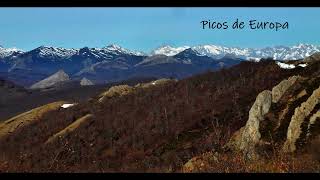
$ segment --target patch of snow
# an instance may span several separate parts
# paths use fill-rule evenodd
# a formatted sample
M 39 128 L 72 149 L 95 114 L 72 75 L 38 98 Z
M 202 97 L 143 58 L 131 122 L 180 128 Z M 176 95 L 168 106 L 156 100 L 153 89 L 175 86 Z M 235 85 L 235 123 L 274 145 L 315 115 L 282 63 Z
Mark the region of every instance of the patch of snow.
M 298 66 L 302 67 L 306 67 L 308 65 L 306 64 L 299 64 Z
M 276 62 L 276 63 L 280 68 L 285 69 L 294 69 L 295 67 L 296 66 L 292 64 L 288 64 L 280 62 Z
M 64 108 L 68 108 L 74 106 L 76 104 L 64 104 L 60 107 Z

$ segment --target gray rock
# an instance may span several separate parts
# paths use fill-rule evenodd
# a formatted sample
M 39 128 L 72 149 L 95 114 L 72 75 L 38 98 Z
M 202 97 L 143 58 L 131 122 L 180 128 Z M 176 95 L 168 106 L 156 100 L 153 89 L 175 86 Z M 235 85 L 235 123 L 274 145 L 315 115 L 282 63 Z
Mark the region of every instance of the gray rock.
M 299 76 L 293 76 L 291 77 L 290 77 L 286 80 L 284 80 L 274 87 L 273 86 L 272 93 L 272 101 L 273 103 L 277 103 L 286 91 L 301 77 Z
M 295 144 L 301 133 L 301 126 L 306 117 L 310 115 L 311 112 L 314 108 L 320 101 L 320 86 L 318 89 L 314 90 L 311 96 L 305 102 L 301 104 L 301 106 L 296 108 L 294 114 L 291 119 L 288 129 L 286 142 L 284 143 L 283 150 L 285 152 L 293 152 L 297 149 Z
M 243 127 L 235 133 L 233 135 L 231 139 L 226 146 L 228 148 L 235 150 L 239 150 L 243 152 L 246 156 L 246 158 L 251 159 L 256 159 L 258 156 L 255 149 L 256 149 L 256 145 L 259 143 L 261 136 L 259 129 L 260 122 L 264 120 L 264 116 L 268 113 L 272 103 L 272 92 L 268 90 L 266 90 L 262 92 L 257 96 L 255 101 L 249 112 L 249 118 L 245 126 Z
M 62 82 L 69 81 L 70 79 L 68 75 L 63 70 L 59 70 L 59 71 L 52 75 L 34 84 L 29 88 L 34 89 L 39 89 L 48 88 L 54 86 L 54 85 Z
M 239 146 L 240 150 L 244 151 L 249 157 L 250 158 L 254 156 L 255 156 L 255 147 L 259 142 L 261 135 L 259 131 L 259 128 L 260 122 L 264 120 L 264 115 L 268 113 L 271 106 L 272 96 L 272 92 L 268 90 L 265 90 L 258 95 L 255 102 L 251 108 L 249 112 L 249 118 L 241 135 L 241 140 L 239 144 Z

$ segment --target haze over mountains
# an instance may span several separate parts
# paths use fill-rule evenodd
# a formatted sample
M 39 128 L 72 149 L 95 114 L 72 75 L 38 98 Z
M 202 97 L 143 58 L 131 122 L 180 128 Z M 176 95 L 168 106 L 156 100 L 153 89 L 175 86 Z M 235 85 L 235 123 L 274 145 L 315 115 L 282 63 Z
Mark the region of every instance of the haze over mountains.
M 320 46 L 305 44 L 301 44 L 290 47 L 283 46 L 269 47 L 260 49 L 248 48 L 237 48 L 212 45 L 187 46 L 179 47 L 163 46 L 148 53 L 129 50 L 113 44 L 102 48 L 92 48 L 86 47 L 78 49 L 73 48 L 71 49 L 55 47 L 42 46 L 27 52 L 14 48 L 6 48 L 0 47 L 0 77 L 6 79 L 23 86 L 28 87 L 44 79 L 61 70 L 62 70 L 73 80 L 80 80 L 85 78 L 96 84 L 103 84 L 111 82 L 116 82 L 132 78 L 142 77 L 169 78 L 171 77 L 180 79 L 210 70 L 214 71 L 222 68 L 232 66 L 246 60 L 258 60 L 262 58 L 271 58 L 279 60 L 291 60 L 302 59 L 310 55 L 320 51 Z

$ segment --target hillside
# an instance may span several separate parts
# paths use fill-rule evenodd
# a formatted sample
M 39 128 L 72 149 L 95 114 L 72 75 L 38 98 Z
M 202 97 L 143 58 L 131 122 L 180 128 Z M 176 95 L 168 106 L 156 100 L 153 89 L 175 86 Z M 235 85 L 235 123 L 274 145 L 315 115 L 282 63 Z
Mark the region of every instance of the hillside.
M 121 83 L 125 83 L 133 85 L 141 82 L 145 82 L 155 79 L 153 78 L 137 78 L 133 79 L 129 79 L 126 81 L 115 83 L 111 83 L 104 85 L 95 85 L 85 86 L 81 85 L 79 81 L 70 81 L 63 83 L 57 84 L 53 87 L 44 89 L 26 89 L 20 86 L 15 85 L 14 83 L 3 80 L 0 80 L 0 122 L 24 112 L 32 109 L 52 102 L 59 101 L 82 102 L 86 101 L 93 96 L 97 95 L 106 88 Z
M 249 116 L 245 125 L 238 129 L 224 146 L 222 151 L 218 151 L 212 150 L 195 157 L 188 161 L 183 167 L 182 172 L 319 172 L 320 168 L 319 133 L 320 105 L 320 85 L 319 54 L 314 55 L 305 59 L 303 63 L 307 62 L 310 67 L 298 75 L 291 76 L 278 84 L 259 93 L 249 112 Z
M 298 65 L 305 62 L 297 61 L 286 62 L 296 66 L 290 69 L 281 68 L 275 61 L 243 62 L 230 68 L 214 72 L 209 72 L 177 81 L 173 80 L 152 81 L 146 84 L 114 86 L 106 89 L 98 95 L 68 108 L 61 108 L 45 113 L 34 123 L 11 132 L 9 136 L 0 138 L 0 151 L 4 154 L 0 160 L 0 171 L 19 172 L 161 172 L 189 172 L 198 171 L 202 172 L 227 171 L 259 171 L 255 168 L 241 169 L 244 164 L 235 163 L 236 158 L 246 156 L 235 156 L 243 150 L 233 150 L 229 145 L 233 138 L 237 142 L 237 134 L 246 137 L 243 133 L 239 133 L 239 129 L 246 126 L 248 119 L 252 119 L 251 110 L 255 105 L 260 93 L 266 90 L 271 90 L 281 82 L 293 76 L 303 77 L 302 85 L 293 85 L 297 90 L 288 90 L 287 95 L 279 96 L 276 103 L 270 104 L 270 110 L 264 115 L 271 120 L 266 120 L 261 123 L 261 139 L 272 145 L 265 149 L 276 148 L 272 143 L 284 141 L 288 122 L 292 114 L 292 110 L 311 96 L 312 92 L 319 86 L 317 78 L 320 74 L 319 61 L 311 60 L 305 68 Z M 287 105 L 289 114 L 280 122 L 280 126 L 272 134 L 272 139 L 268 134 L 269 130 L 275 128 L 268 123 L 276 121 L 281 109 L 286 109 Z M 291 171 L 318 171 L 319 164 L 309 164 L 314 162 L 306 158 L 307 162 L 302 170 L 298 163 Z M 294 101 L 292 107 L 288 100 L 303 91 L 304 86 L 306 91 L 306 95 L 299 95 L 303 99 L 297 99 L 299 103 Z M 266 151 L 269 156 L 277 160 L 275 151 Z M 269 172 L 274 169 L 264 169 Z M 311 115 L 316 113 L 313 109 Z

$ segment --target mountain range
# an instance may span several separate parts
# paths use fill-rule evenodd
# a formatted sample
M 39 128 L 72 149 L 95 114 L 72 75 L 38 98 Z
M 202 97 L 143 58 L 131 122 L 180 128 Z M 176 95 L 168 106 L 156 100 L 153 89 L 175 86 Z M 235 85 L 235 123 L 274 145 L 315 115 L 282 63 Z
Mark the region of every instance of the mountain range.
M 272 58 L 276 60 L 295 60 L 302 59 L 311 55 L 320 50 L 320 46 L 313 45 L 309 44 L 304 44 L 300 43 L 300 44 L 290 47 L 286 46 L 278 46 L 262 48 L 250 48 L 228 47 L 216 45 L 201 45 L 192 47 L 188 46 L 177 47 L 177 48 L 169 46 L 163 46 L 151 52 L 151 54 L 163 54 L 168 56 L 172 56 L 177 54 L 186 49 L 190 48 L 197 52 L 200 55 L 204 56 L 208 56 L 216 59 L 221 58 L 227 55 L 246 60 L 258 60 L 262 58 Z
M 74 48 L 70 49 L 57 47 L 41 46 L 30 51 L 24 51 L 14 48 L 6 48 L 0 47 L 0 77 L 8 80 L 22 86 L 29 87 L 34 84 L 61 70 L 62 70 L 73 80 L 80 80 L 85 78 L 91 81 L 95 84 L 103 84 L 111 82 L 117 82 L 132 78 L 143 77 L 166 78 L 183 78 L 210 70 L 213 71 L 235 65 L 242 61 L 249 60 L 259 61 L 262 58 L 271 58 L 279 60 L 292 60 L 301 59 L 320 51 L 320 46 L 305 44 L 300 44 L 292 47 L 280 46 L 259 49 L 249 48 L 236 48 L 219 46 L 215 45 L 187 46 L 178 47 L 164 46 L 154 50 L 148 54 L 143 52 L 133 51 L 113 44 L 102 48 L 92 48 L 86 47 L 78 49 Z

